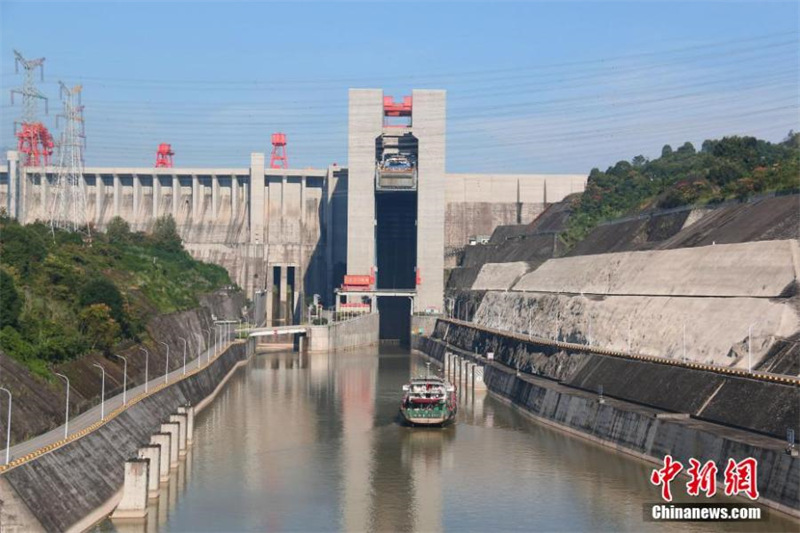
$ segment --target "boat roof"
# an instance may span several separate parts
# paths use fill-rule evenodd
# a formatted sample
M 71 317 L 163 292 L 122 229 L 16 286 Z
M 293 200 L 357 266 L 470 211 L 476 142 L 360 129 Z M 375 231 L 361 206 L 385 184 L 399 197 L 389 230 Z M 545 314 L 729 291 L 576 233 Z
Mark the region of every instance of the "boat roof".
M 444 379 L 440 377 L 435 376 L 431 376 L 427 378 L 421 377 L 423 378 L 412 378 L 410 382 L 412 384 L 444 384 Z

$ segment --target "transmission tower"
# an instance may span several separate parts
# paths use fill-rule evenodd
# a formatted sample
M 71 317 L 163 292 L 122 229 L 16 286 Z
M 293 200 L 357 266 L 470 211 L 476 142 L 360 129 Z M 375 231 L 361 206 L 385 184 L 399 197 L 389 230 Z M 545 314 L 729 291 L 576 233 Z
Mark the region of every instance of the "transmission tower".
M 85 143 L 83 108 L 81 104 L 81 93 L 82 87 L 78 85 L 70 89 L 63 82 L 59 82 L 63 111 L 57 118 L 63 118 L 65 123 L 60 138 L 55 188 L 50 211 L 50 225 L 53 232 L 58 228 L 74 231 L 90 230 L 90 220 L 87 208 L 83 176 L 84 161 L 83 154 Z
M 11 89 L 11 101 L 13 105 L 15 93 L 21 95 L 23 111 L 21 120 L 14 123 L 15 134 L 18 140 L 18 149 L 22 154 L 22 166 L 42 167 L 42 175 L 44 175 L 43 167 L 49 165 L 54 146 L 53 138 L 44 124 L 38 121 L 38 104 L 41 99 L 45 105 L 45 113 L 47 113 L 47 98 L 36 88 L 36 80 L 35 73 L 38 68 L 43 82 L 43 65 L 45 58 L 26 60 L 19 51 L 14 50 L 15 58 L 15 70 L 18 74 L 21 66 L 24 72 L 24 79 L 22 87 Z

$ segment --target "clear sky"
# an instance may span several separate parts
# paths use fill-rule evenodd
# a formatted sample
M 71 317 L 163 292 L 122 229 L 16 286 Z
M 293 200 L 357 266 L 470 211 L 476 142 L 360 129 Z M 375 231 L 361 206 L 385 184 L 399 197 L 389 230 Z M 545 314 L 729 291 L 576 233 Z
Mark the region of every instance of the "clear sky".
M 445 2 L 129 2 L 0 2 L 0 70 L 3 90 L 0 147 L 13 147 L 12 126 L 22 107 L 9 105 L 8 91 L 23 79 L 14 73 L 13 48 L 32 58 L 46 56 L 44 91 L 50 98 L 50 114 L 43 119 L 53 131 L 59 106 L 57 81 L 83 85 L 87 142 L 87 166 L 152 166 L 157 143 L 171 142 L 177 166 L 248 166 L 251 151 L 269 152 L 269 134 L 278 130 L 288 134 L 290 163 L 294 167 L 346 164 L 347 88 L 376 87 L 400 98 L 414 88 L 439 88 L 448 90 L 448 172 L 585 172 L 640 154 L 656 158 L 664 144 L 678 145 L 731 134 L 748 134 L 778 142 L 791 129 L 799 130 L 800 2 Z

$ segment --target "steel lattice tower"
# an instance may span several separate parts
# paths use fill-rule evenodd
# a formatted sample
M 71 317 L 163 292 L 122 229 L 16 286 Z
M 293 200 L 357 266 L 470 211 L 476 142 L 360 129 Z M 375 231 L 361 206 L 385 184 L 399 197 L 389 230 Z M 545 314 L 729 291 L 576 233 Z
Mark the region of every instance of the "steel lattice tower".
M 85 186 L 83 179 L 84 160 L 83 153 L 85 142 L 83 110 L 81 103 L 81 93 L 82 87 L 78 85 L 70 89 L 63 82 L 59 82 L 61 99 L 63 104 L 63 113 L 58 117 L 64 119 L 65 123 L 61 133 L 55 186 L 50 213 L 50 224 L 53 231 L 57 228 L 73 231 L 90 230 L 90 218 L 87 210 Z
M 15 134 L 18 139 L 18 149 L 23 155 L 22 166 L 30 166 L 43 167 L 49 165 L 54 145 L 52 137 L 45 125 L 38 121 L 38 103 L 41 99 L 45 104 L 45 113 L 47 113 L 47 99 L 36 87 L 35 73 L 38 68 L 43 81 L 43 65 L 45 58 L 26 60 L 19 51 L 14 50 L 15 58 L 15 70 L 18 74 L 20 66 L 24 72 L 24 79 L 22 87 L 11 89 L 11 101 L 13 105 L 15 93 L 21 95 L 23 110 L 21 120 L 14 124 Z

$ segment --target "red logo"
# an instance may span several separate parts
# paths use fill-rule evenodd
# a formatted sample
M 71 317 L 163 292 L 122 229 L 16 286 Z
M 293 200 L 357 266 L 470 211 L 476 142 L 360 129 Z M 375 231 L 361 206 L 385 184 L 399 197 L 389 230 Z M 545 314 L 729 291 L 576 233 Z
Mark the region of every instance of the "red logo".
M 715 463 L 709 459 L 701 468 L 701 463 L 692 457 L 689 461 L 691 465 L 687 472 L 691 478 L 687 485 L 687 494 L 694 496 L 698 496 L 701 491 L 705 493 L 706 497 L 712 497 L 716 492 L 716 476 L 718 469 Z
M 683 468 L 683 465 L 677 461 L 673 461 L 671 455 L 666 455 L 664 459 L 664 467 L 661 469 L 654 470 L 651 474 L 650 480 L 653 485 L 662 485 L 662 498 L 666 501 L 672 501 L 672 497 L 670 487 L 670 483 L 680 472 Z
M 758 499 L 757 480 L 757 461 L 753 458 L 747 458 L 737 463 L 734 459 L 730 458 L 724 473 L 725 487 L 725 494 L 731 496 L 744 492 L 752 501 Z
M 747 458 L 738 462 L 730 458 L 724 471 L 724 491 L 727 496 L 734 496 L 744 493 L 752 500 L 756 500 L 759 495 L 757 487 L 757 461 L 753 458 Z M 688 496 L 699 496 L 701 492 L 707 497 L 715 496 L 717 489 L 717 476 L 719 469 L 712 459 L 702 463 L 694 458 L 689 458 L 689 467 L 686 472 L 690 478 L 686 485 Z M 663 462 L 663 467 L 652 471 L 650 478 L 651 483 L 656 486 L 661 486 L 662 499 L 668 502 L 672 501 L 672 496 L 670 484 L 681 472 L 684 468 L 682 463 L 673 459 L 671 455 L 665 455 Z

